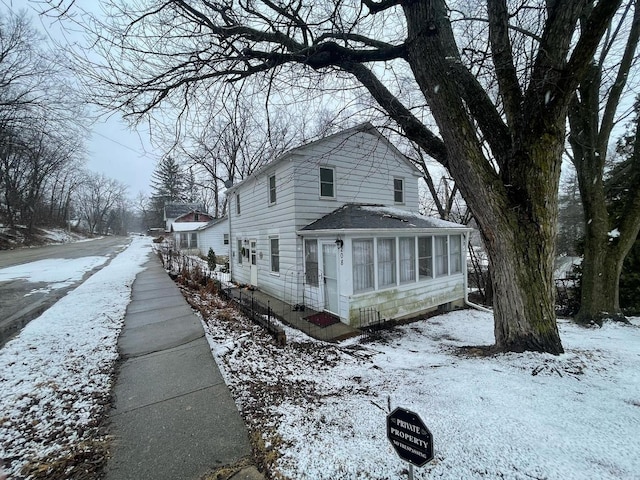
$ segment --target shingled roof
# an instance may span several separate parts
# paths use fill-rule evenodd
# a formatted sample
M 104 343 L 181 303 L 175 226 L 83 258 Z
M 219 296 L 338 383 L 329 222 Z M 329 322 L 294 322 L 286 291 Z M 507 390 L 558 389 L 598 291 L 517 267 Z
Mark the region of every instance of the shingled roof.
M 205 213 L 204 207 L 202 204 L 194 203 L 166 203 L 164 207 L 164 211 L 165 219 L 174 219 L 179 217 L 185 214 L 195 211 Z
M 302 232 L 307 232 L 327 230 L 367 230 L 400 229 L 418 230 L 427 229 L 455 229 L 470 230 L 469 227 L 459 224 L 421 215 L 416 212 L 410 212 L 396 208 L 377 205 L 355 204 L 346 204 L 301 229 Z

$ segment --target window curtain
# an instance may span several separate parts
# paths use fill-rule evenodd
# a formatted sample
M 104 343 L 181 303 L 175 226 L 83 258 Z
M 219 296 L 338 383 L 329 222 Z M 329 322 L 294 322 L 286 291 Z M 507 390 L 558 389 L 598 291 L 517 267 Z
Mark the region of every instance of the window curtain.
M 436 276 L 442 276 L 448 274 L 448 236 L 435 236 L 435 260 Z
M 449 237 L 450 241 L 450 273 L 460 273 L 462 270 L 461 242 L 461 235 L 453 235 Z
M 408 282 L 415 281 L 415 237 L 406 237 L 404 238 L 400 238 L 399 245 L 400 267 L 400 282 Z
M 317 240 L 313 239 L 314 240 L 305 240 L 305 277 L 307 285 L 318 286 L 318 249 Z
M 271 272 L 279 272 L 279 239 L 277 238 L 270 239 L 271 261 Z M 252 264 L 256 264 L 253 258 L 252 260 Z M 256 254 L 252 252 L 252 256 Z
M 395 285 L 396 281 L 395 250 L 395 239 L 378 239 L 378 247 L 377 251 L 378 261 L 378 280 L 379 286 Z
M 353 240 L 352 245 L 353 269 L 353 284 L 354 292 L 362 291 L 374 288 L 374 269 L 373 246 L 373 240 L 368 239 L 366 240 Z

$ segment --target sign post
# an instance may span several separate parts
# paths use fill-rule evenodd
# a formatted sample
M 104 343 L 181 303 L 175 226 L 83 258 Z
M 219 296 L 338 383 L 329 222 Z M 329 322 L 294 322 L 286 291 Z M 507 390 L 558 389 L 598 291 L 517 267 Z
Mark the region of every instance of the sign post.
M 409 479 L 413 480 L 413 465 L 420 467 L 431 461 L 434 457 L 433 438 L 429 430 L 421 419 L 418 414 L 403 408 L 398 407 L 391 412 L 387 417 L 387 436 L 396 452 L 401 458 L 409 463 Z

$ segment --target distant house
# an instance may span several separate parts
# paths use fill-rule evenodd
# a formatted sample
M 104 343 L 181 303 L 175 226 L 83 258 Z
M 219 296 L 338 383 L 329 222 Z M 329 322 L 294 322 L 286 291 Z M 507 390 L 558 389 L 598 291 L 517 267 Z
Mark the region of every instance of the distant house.
M 445 305 L 460 304 L 464 301 L 466 288 L 466 246 L 471 228 L 418 215 L 418 180 L 422 174 L 394 146 L 371 125 L 367 123 L 291 150 L 227 190 L 229 205 L 228 221 L 231 244 L 231 279 L 242 284 L 249 284 L 292 305 L 303 304 L 315 310 L 329 312 L 352 326 L 363 326 L 371 316 L 362 316 L 362 310 L 374 311 L 385 319 L 412 316 Z
M 165 203 L 164 210 L 165 231 L 168 232 L 171 230 L 171 224 L 180 218 L 184 221 L 191 221 L 200 222 L 199 214 L 203 213 L 208 216 L 209 220 L 208 221 L 214 218 L 205 213 L 205 209 L 203 205 L 194 203 L 177 203 Z
M 192 204 L 167 204 L 165 207 L 165 218 L 171 220 L 167 231 L 173 235 L 176 248 L 186 253 L 197 255 L 203 254 L 206 255 L 211 245 L 217 245 L 215 236 L 208 232 L 209 228 L 213 229 L 218 224 L 217 230 L 224 228 L 225 222 L 221 219 L 217 219 L 205 212 L 199 208 L 194 209 Z M 177 215 L 175 218 L 169 215 Z

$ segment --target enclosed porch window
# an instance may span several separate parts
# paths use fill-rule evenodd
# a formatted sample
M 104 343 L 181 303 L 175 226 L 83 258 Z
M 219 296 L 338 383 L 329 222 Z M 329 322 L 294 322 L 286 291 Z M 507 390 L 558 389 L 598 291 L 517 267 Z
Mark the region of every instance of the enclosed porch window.
M 352 243 L 353 269 L 353 286 L 354 292 L 360 292 L 370 290 L 374 288 L 374 260 L 373 239 L 354 239 Z

